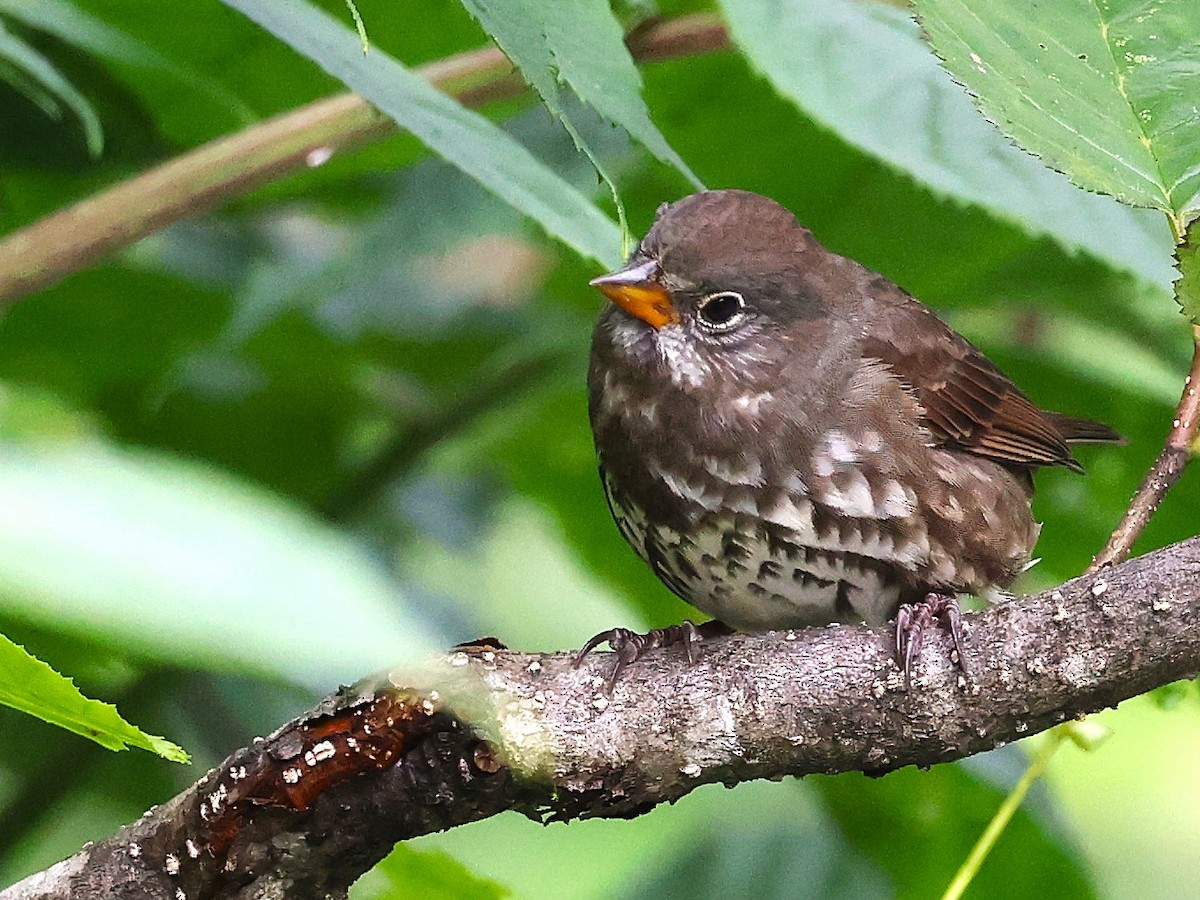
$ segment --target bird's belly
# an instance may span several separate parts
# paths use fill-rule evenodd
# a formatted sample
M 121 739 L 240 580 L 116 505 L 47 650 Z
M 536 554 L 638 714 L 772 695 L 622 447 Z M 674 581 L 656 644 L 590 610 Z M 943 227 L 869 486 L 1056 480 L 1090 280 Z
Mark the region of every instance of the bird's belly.
M 815 496 L 793 488 L 760 487 L 754 496 L 725 487 L 711 498 L 682 482 L 674 517 L 650 515 L 604 471 L 605 492 L 621 533 L 670 589 L 689 603 L 738 629 L 750 631 L 856 621 L 878 624 L 893 618 L 901 602 L 910 602 L 930 591 L 985 594 L 1008 585 L 1027 559 L 1038 529 L 1021 494 L 1011 503 L 988 502 L 983 491 L 977 509 L 931 507 L 902 489 L 818 491 Z M 976 473 L 974 467 L 964 464 L 958 470 L 963 477 Z
M 741 631 L 755 631 L 857 621 L 879 624 L 893 617 L 901 599 L 901 570 L 916 558 L 879 530 L 879 523 L 846 521 L 840 529 L 818 535 L 808 520 L 794 528 L 747 513 L 729 512 L 707 515 L 683 531 L 648 519 L 644 511 L 627 497 L 618 495 L 609 479 L 605 478 L 606 495 L 620 532 L 666 586 L 690 604 Z
M 739 630 L 752 631 L 858 621 L 880 623 L 894 616 L 900 599 L 900 586 L 888 565 L 852 552 L 805 545 L 803 535 L 730 517 L 685 535 L 664 526 L 649 527 L 643 539 L 644 555 L 665 583 L 691 604 Z

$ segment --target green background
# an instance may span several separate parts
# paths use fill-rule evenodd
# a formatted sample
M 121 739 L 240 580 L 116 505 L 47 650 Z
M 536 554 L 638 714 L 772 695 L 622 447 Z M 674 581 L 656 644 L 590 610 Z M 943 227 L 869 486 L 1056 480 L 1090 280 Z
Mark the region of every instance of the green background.
M 524 650 L 573 648 L 604 627 L 665 625 L 689 615 L 626 548 L 610 521 L 595 473 L 583 384 L 591 324 L 602 302 L 586 283 L 601 270 L 405 134 L 344 154 L 155 235 L 0 313 L 0 630 L 142 727 L 182 744 L 195 758 L 187 769 L 142 753 L 117 755 L 5 708 L 0 718 L 0 885 L 50 864 L 182 789 L 230 751 L 302 710 L 338 683 L 452 642 L 491 633 Z M 1106 420 L 1130 438 L 1128 446 L 1079 450 L 1089 476 L 1043 472 L 1034 510 L 1045 525 L 1029 590 L 1077 575 L 1104 541 L 1162 442 L 1190 355 L 1190 332 L 1170 296 L 1170 236 L 1163 216 L 1080 191 L 1001 137 L 938 66 L 903 11 L 870 3 L 728 3 L 722 5 L 740 49 L 642 66 L 650 118 L 704 185 L 755 189 L 788 204 L 825 244 L 882 272 L 928 302 L 1047 407 Z M 681 897 L 931 897 L 939 894 L 1023 766 L 1025 743 L 927 772 L 711 787 L 636 820 L 539 826 L 511 814 L 413 842 L 360 884 L 358 896 Z M 341 83 L 225 5 L 91 0 L 41 7 L 52 20 L 31 26 L 27 4 L 3 0 L 0 22 L 80 91 L 103 130 L 103 152 L 90 156 L 82 116 L 65 103 L 56 119 L 11 84 L 0 82 L 0 234 L 246 124 L 344 89 Z M 1095 755 L 1063 749 L 967 895 L 971 897 L 1193 897 L 1200 832 L 1200 700 L 1189 686 L 1132 701 L 1101 717 L 1115 734 Z M 558 105 L 619 187 L 635 235 L 647 228 L 657 204 L 690 192 L 690 181 L 561 87 Z M 457 3 L 360 2 L 372 45 L 411 66 L 484 44 L 485 33 Z M 577 193 L 613 213 L 611 197 L 561 125 L 529 94 L 483 111 Z M 1200 483 L 1192 472 L 1170 497 L 1137 547 L 1141 551 L 1193 535 Z M 320 5 L 346 23 L 346 8 L 333 0 Z M 696 4 L 662 3 L 668 15 Z

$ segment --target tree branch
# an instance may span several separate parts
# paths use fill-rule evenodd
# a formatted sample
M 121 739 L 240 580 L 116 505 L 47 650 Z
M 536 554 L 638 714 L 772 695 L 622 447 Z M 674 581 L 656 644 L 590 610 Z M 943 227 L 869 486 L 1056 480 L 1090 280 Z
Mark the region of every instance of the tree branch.
M 397 125 L 356 94 L 347 93 L 315 102 L 204 145 L 50 215 L 0 240 L 0 305 L 51 285 L 63 278 L 179 219 L 199 215 L 262 185 L 329 158 L 332 153 L 396 134 Z M 501 51 L 491 47 L 452 56 L 417 68 L 418 73 L 469 107 L 519 95 L 526 87 Z M 724 25 L 711 14 L 695 14 L 647 26 L 630 37 L 629 46 L 635 60 L 658 60 L 711 51 L 728 45 Z
M 121 897 L 168 898 L 344 896 L 348 884 L 387 853 L 395 842 L 512 810 L 540 819 L 634 816 L 706 783 L 860 770 L 875 774 L 958 759 L 1049 728 L 1200 670 L 1200 537 L 1039 593 L 965 616 L 965 641 L 974 674 L 967 685 L 949 662 L 945 643 L 927 645 L 910 692 L 892 661 L 887 630 L 842 626 L 706 640 L 699 663 L 688 665 L 675 648 L 652 653 L 629 669 L 608 697 L 604 688 L 612 660 L 595 654 L 577 671 L 568 654 L 525 654 L 483 646 L 464 648 L 422 671 L 365 682 L 325 700 L 317 709 L 235 754 L 185 792 L 97 845 L 0 893 L 0 899 Z

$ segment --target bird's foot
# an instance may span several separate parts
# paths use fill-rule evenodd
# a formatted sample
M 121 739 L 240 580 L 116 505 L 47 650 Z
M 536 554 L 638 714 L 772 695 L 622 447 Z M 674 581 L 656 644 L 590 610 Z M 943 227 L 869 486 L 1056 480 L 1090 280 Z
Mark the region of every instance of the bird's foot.
M 605 641 L 610 644 L 616 658 L 614 666 L 607 683 L 607 688 L 610 693 L 624 668 L 639 659 L 649 650 L 680 645 L 684 647 L 689 664 L 694 664 L 698 658 L 697 644 L 704 639 L 732 633 L 732 629 L 719 620 L 712 620 L 698 626 L 690 621 L 641 634 L 625 628 L 614 628 L 600 633 L 591 638 L 575 656 L 574 664 L 577 669 L 589 654 Z
M 920 602 L 901 605 L 897 615 L 895 628 L 896 662 L 904 674 L 906 689 L 911 686 L 911 673 L 914 661 L 919 654 L 927 629 L 936 622 L 948 631 L 952 638 L 957 665 L 965 676 L 970 675 L 962 641 L 961 612 L 957 599 L 954 595 L 935 592 L 930 592 Z

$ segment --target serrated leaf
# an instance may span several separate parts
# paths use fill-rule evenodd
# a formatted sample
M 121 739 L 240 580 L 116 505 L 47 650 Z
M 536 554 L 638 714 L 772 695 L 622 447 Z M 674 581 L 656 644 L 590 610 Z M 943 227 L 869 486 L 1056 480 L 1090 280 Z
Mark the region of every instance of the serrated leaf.
M 446 159 L 584 256 L 613 268 L 621 262 L 621 236 L 618 228 L 590 200 L 536 158 L 528 150 L 486 118 L 468 110 L 378 49 L 363 57 L 356 33 L 303 0 L 223 0 L 356 91 Z
M 181 748 L 163 738 L 145 733 L 121 718 L 115 707 L 82 695 L 72 682 L 4 636 L 0 634 L 0 703 L 29 714 L 88 738 L 111 750 L 124 750 L 131 746 L 151 751 L 167 759 L 182 763 L 189 763 L 189 757 Z
M 1200 209 L 1200 114 L 1196 106 L 1200 88 L 1200 3 L 1151 0 L 1060 0 L 1051 4 L 1029 0 L 991 0 L 983 4 L 966 0 L 916 0 L 915 4 L 930 41 L 952 75 L 967 88 L 985 114 L 1023 146 L 1086 190 L 1109 194 L 1128 204 L 1163 210 L 1183 224 Z
M 883 4 L 841 0 L 784 0 L 766 5 L 758 0 L 720 0 L 733 39 L 778 92 L 843 139 L 942 194 L 982 206 L 1036 233 L 1046 233 L 1070 248 L 1079 248 L 1159 284 L 1169 281 L 1169 238 L 1159 219 L 1125 208 L 1108 198 L 1086 194 L 1019 149 L 982 118 L 960 88 L 949 79 L 921 39 L 915 23 L 902 11 Z
M 1188 228 L 1185 241 L 1176 249 L 1177 265 L 1180 276 L 1175 285 L 1176 298 L 1185 314 L 1194 323 L 1200 326 L 1200 227 L 1195 220 Z
M 64 106 L 74 114 L 81 124 L 87 148 L 91 156 L 99 156 L 103 148 L 103 131 L 98 115 L 86 97 L 39 52 L 6 30 L 0 20 L 0 77 L 19 90 L 51 116 L 59 119 Z
M 425 630 L 414 622 L 389 576 L 350 539 L 273 496 L 208 467 L 150 453 L 117 452 L 89 443 L 66 448 L 0 446 L 0 611 L 54 632 L 82 636 L 147 658 L 208 669 L 259 672 L 320 688 L 410 659 L 431 645 Z
M 642 95 L 642 79 L 624 43 L 622 31 L 606 0 L 579 0 L 573 3 L 547 3 L 540 0 L 463 0 L 465 6 L 522 72 L 556 117 L 575 132 L 559 96 L 560 82 L 567 84 L 580 99 L 605 117 L 623 127 L 658 159 L 678 170 L 699 190 L 704 186 L 669 144 L 652 120 Z

